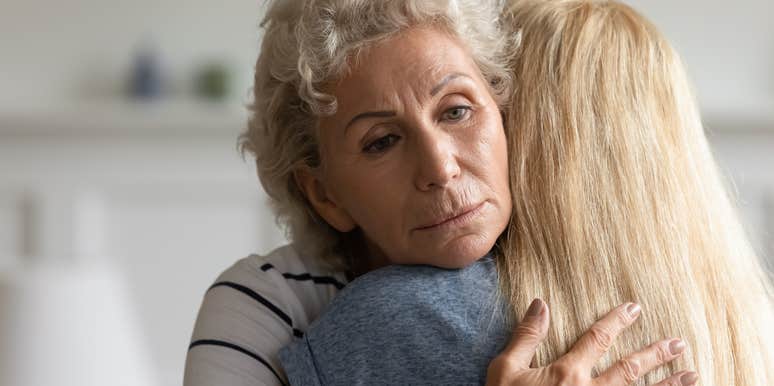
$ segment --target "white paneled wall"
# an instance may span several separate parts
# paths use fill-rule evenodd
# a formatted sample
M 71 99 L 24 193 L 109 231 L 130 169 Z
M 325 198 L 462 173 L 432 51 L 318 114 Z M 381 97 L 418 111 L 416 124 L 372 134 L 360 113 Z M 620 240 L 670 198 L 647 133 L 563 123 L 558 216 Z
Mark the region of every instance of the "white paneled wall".
M 764 202 L 764 208 L 766 215 L 765 223 L 763 229 L 764 235 L 763 233 L 761 244 L 767 255 L 768 261 L 769 272 L 774 272 L 774 187 L 770 187 Z
M 138 318 L 160 385 L 181 384 L 184 358 L 198 307 L 205 290 L 218 273 L 238 259 L 254 252 L 263 253 L 285 242 L 267 209 L 250 161 L 242 162 L 234 148 L 235 132 L 230 135 L 151 135 L 126 137 L 83 135 L 0 135 L 0 256 L 7 265 L 25 259 L 69 261 L 110 260 L 126 278 Z
M 22 221 L 20 214 L 21 205 L 20 195 L 9 190 L 0 191 L 0 258 L 8 259 L 11 256 L 18 253 L 22 247 L 21 232 Z
M 249 191 L 245 185 L 208 182 L 178 184 L 168 182 L 157 185 L 140 184 L 109 187 L 100 198 L 108 231 L 103 242 L 129 279 L 131 293 L 135 296 L 144 330 L 153 350 L 154 361 L 164 373 L 164 380 L 176 381 L 180 378 L 185 347 L 190 335 L 194 313 L 208 284 L 214 280 L 216 274 L 237 259 L 253 251 L 262 250 L 279 243 L 272 229 L 262 231 L 260 219 L 266 217 L 259 208 L 260 196 Z
M 774 271 L 774 122 L 769 130 L 732 131 L 714 131 L 710 133 L 709 137 L 722 172 L 732 180 L 732 190 L 735 190 L 738 197 L 739 208 L 750 236 L 757 250 L 767 261 L 768 266 Z

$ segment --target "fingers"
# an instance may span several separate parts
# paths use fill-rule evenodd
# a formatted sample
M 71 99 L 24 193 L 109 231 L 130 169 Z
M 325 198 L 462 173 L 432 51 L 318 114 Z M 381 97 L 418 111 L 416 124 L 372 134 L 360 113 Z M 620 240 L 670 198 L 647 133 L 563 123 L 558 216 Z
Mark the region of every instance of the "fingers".
M 510 342 L 500 355 L 513 365 L 515 370 L 524 369 L 529 368 L 531 361 L 535 354 L 537 346 L 544 340 L 547 333 L 549 318 L 547 306 L 541 299 L 534 299 L 530 306 L 524 318 L 517 326 L 512 337 Z
M 685 343 L 679 339 L 668 339 L 654 343 L 642 350 L 632 354 L 621 360 L 603 372 L 594 382 L 598 385 L 627 385 L 631 384 L 638 378 L 658 367 L 663 365 L 679 357 L 684 351 L 686 347 Z M 674 383 L 674 385 L 679 385 L 682 383 Z
M 609 349 L 618 335 L 635 321 L 641 312 L 640 306 L 635 303 L 627 303 L 619 306 L 592 325 L 590 329 L 584 334 L 567 354 L 561 359 L 578 366 L 590 369 Z
M 675 374 L 663 380 L 654 386 L 692 386 L 696 384 L 698 380 L 698 375 L 696 372 L 688 371 L 683 371 Z

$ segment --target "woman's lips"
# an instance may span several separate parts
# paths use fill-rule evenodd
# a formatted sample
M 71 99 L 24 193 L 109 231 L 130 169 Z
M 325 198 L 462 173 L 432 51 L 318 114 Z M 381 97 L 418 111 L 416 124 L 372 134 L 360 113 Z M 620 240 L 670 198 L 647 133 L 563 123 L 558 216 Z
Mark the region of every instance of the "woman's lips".
M 451 217 L 435 221 L 428 225 L 423 225 L 415 229 L 417 230 L 427 230 L 436 229 L 448 226 L 459 225 L 466 223 L 476 216 L 483 206 L 484 206 L 485 202 L 482 202 L 478 204 L 465 209 L 460 213 Z

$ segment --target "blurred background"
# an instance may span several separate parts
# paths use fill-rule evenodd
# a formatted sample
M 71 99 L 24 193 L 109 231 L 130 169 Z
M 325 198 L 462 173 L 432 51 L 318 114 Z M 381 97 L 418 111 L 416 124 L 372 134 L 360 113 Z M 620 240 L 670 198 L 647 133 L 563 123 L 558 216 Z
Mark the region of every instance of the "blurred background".
M 3 0 L 0 20 L 0 385 L 174 385 L 182 383 L 183 365 L 196 314 L 204 292 L 220 272 L 247 253 L 265 253 L 285 242 L 266 203 L 250 159 L 242 160 L 235 147 L 237 134 L 245 127 L 253 68 L 261 38 L 259 26 L 262 10 L 260 1 L 140 0 L 130 2 L 81 0 L 63 2 Z M 774 3 L 769 0 L 713 1 L 638 0 L 629 2 L 657 24 L 683 55 L 703 111 L 707 133 L 723 170 L 734 183 L 743 217 L 756 247 L 771 267 L 774 260 L 774 71 Z

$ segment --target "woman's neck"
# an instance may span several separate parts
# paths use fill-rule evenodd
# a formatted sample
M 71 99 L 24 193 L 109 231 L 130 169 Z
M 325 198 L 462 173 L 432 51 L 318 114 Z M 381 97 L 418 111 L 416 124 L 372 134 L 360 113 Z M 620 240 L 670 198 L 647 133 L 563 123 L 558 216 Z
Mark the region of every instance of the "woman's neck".
M 353 247 L 349 251 L 349 270 L 345 273 L 349 282 L 364 274 L 371 271 L 391 264 L 389 260 L 379 247 L 374 244 L 365 237 L 361 237 L 359 242 L 355 242 Z

